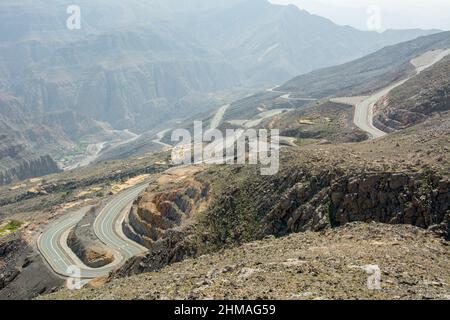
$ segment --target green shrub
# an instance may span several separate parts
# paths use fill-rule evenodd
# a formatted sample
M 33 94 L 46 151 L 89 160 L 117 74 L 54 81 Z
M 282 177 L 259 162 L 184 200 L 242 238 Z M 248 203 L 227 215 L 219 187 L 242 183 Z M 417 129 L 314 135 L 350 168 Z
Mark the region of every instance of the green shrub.
M 23 224 L 23 222 L 16 220 L 11 220 L 8 224 L 2 227 L 0 227 L 0 236 L 2 236 L 8 233 L 12 233 L 17 231 Z

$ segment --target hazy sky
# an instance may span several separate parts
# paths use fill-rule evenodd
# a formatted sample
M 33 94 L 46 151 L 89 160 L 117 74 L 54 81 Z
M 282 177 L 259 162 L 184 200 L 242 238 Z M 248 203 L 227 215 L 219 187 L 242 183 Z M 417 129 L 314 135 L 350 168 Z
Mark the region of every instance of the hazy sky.
M 308 11 L 328 18 L 341 25 L 350 25 L 360 29 L 367 29 L 367 20 L 373 27 L 373 14 L 379 11 L 380 13 L 376 20 L 380 25 L 382 30 L 396 28 L 394 29 L 417 28 L 430 29 L 434 28 L 446 30 L 450 30 L 450 0 L 426 0 L 422 1 L 416 0 L 269 0 L 270 2 L 280 4 L 294 4 Z

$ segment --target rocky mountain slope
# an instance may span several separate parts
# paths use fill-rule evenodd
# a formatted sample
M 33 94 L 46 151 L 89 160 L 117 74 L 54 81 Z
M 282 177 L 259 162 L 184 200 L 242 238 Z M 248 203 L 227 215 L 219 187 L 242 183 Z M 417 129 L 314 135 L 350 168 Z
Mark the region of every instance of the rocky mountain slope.
M 387 48 L 354 62 L 300 76 L 285 85 L 230 103 L 221 126 L 246 126 L 249 121 L 266 128 L 282 127 L 284 134 L 290 136 L 291 147 L 281 149 L 280 171 L 272 176 L 261 176 L 259 166 L 186 166 L 169 169 L 170 153 L 151 154 L 125 161 L 112 161 L 0 188 L 0 217 L 2 225 L 16 218 L 22 229 L 0 242 L 0 297 L 31 297 L 50 292 L 61 286 L 37 253 L 33 243 L 47 224 L 75 209 L 98 204 L 129 185 L 130 178 L 147 178 L 153 174 L 161 174 L 133 205 L 122 225 L 125 234 L 148 248 L 148 253 L 133 258 L 106 279 L 93 280 L 92 287 L 78 292 L 61 291 L 52 298 L 317 298 L 448 298 L 448 247 L 450 220 L 450 112 L 440 108 L 445 102 L 445 76 L 437 77 L 438 72 L 420 74 L 432 83 L 421 86 L 417 108 L 410 105 L 411 93 L 407 91 L 404 109 L 424 112 L 426 117 L 381 139 L 370 141 L 351 122 L 353 108 L 321 99 L 335 94 L 352 95 L 371 91 L 414 72 L 409 60 L 426 51 L 450 47 L 449 32 L 436 34 Z M 41 148 L 44 154 L 57 150 L 67 148 L 86 136 L 105 137 L 119 129 L 132 127 L 144 131 L 174 117 L 194 119 L 191 108 L 196 103 L 183 103 L 192 92 L 213 91 L 247 83 L 269 83 L 288 76 L 289 71 L 306 72 L 296 59 L 311 61 L 310 53 L 325 64 L 375 49 L 423 31 L 368 33 L 337 25 L 292 7 L 273 6 L 258 0 L 221 0 L 215 4 L 195 0 L 198 10 L 178 1 L 121 1 L 82 1 L 84 28 L 77 33 L 64 29 L 66 0 L 37 1 L 21 0 L 15 5 L 0 3 L 0 24 L 12 32 L 3 35 L 0 53 L 0 131 L 6 156 L 3 166 L 21 163 L 12 157 L 31 158 L 33 154 L 28 148 Z M 71 234 L 69 244 L 87 264 L 100 265 L 111 262 L 111 255 L 84 226 L 94 219 L 92 211 Z M 365 268 L 375 264 L 381 266 L 384 291 L 367 291 Z M 46 155 L 39 164 L 53 163 Z M 20 26 L 18 11 L 26 23 Z M 435 70 L 447 70 L 444 63 Z M 211 112 L 205 112 L 205 119 L 211 119 Z M 327 42 L 319 42 L 325 32 Z M 151 151 L 138 144 L 137 149 Z M 391 111 L 398 106 L 387 104 Z M 300 99 L 313 97 L 321 100 Z
M 197 0 L 189 5 L 180 0 L 128 1 L 126 6 L 122 1 L 81 1 L 77 4 L 82 8 L 82 29 L 70 30 L 64 25 L 68 17 L 66 10 L 72 3 L 66 0 L 36 1 L 21 0 L 13 3 L 0 3 L 0 28 L 5 31 L 0 37 L 0 94 L 5 106 L 0 109 L 0 131 L 11 130 L 34 148 L 54 148 L 65 152 L 88 137 L 103 135 L 110 129 L 133 129 L 141 132 L 150 130 L 170 119 L 187 117 L 199 111 L 195 107 L 206 103 L 196 103 L 193 97 L 198 93 L 213 92 L 242 85 L 271 84 L 286 80 L 293 76 L 316 68 L 343 62 L 359 57 L 385 46 L 435 32 L 418 30 L 392 31 L 381 34 L 337 26 L 331 22 L 291 6 L 286 7 L 274 5 L 262 0 L 207 1 Z M 207 103 L 204 109 L 213 107 Z M 21 111 L 8 112 L 12 108 Z
M 114 261 L 113 253 L 102 243 L 96 237 L 92 227 L 93 222 L 95 221 L 97 209 L 96 207 L 92 207 L 85 216 L 70 232 L 67 239 L 67 244 L 80 259 L 86 265 L 92 268 L 99 268 L 109 264 Z
M 384 131 L 389 132 L 403 129 L 423 121 L 434 114 L 450 110 L 450 83 L 449 79 L 450 71 L 450 57 L 448 56 L 429 69 L 408 81 L 401 86 L 395 89 L 381 101 L 376 106 L 375 124 Z
M 56 154 L 61 151 L 69 148 L 79 141 L 84 138 L 92 137 L 94 141 L 104 139 L 108 139 L 108 136 L 114 136 L 111 132 L 111 127 L 103 123 L 98 122 L 69 110 L 60 110 L 48 112 L 33 112 L 26 107 L 18 98 L 8 95 L 4 95 L 0 94 L 0 133 L 7 136 L 12 139 L 19 140 L 26 142 L 33 148 L 38 149 L 42 152 Z
M 448 299 L 449 282 L 448 257 L 450 185 L 448 170 L 450 165 L 448 140 L 450 115 L 446 113 L 439 117 L 435 116 L 418 125 L 378 140 L 351 144 L 318 144 L 283 150 L 280 173 L 272 177 L 261 177 L 256 168 L 246 166 L 228 167 L 197 167 L 185 182 L 204 181 L 209 183 L 208 206 L 190 218 L 189 228 L 183 228 L 183 236 L 158 239 L 150 245 L 150 254 L 132 259 L 108 279 L 97 279 L 81 291 L 63 291 L 41 298 L 49 299 L 300 299 Z M 379 267 L 381 278 L 381 290 L 369 290 L 367 286 L 370 268 Z M 134 205 L 143 210 L 155 201 L 155 185 Z M 177 226 L 164 232 L 177 233 Z M 429 155 L 441 154 L 439 159 Z M 177 183 L 171 185 L 178 191 Z M 150 224 L 157 225 L 155 219 Z
M 448 272 L 439 266 L 448 264 L 445 242 L 436 238 L 429 242 L 422 237 L 425 228 L 441 239 L 448 237 L 449 169 L 449 114 L 434 116 L 420 124 L 375 141 L 347 144 L 314 144 L 283 150 L 280 173 L 272 177 L 260 177 L 258 168 L 247 166 L 198 166 L 176 175 L 172 172 L 151 186 L 134 206 L 143 213 L 158 236 L 151 241 L 149 254 L 131 259 L 123 268 L 114 273 L 107 284 L 99 289 L 68 293 L 63 291 L 54 297 L 102 298 L 115 297 L 140 298 L 145 290 L 149 298 L 177 297 L 181 298 L 224 297 L 251 297 L 264 293 L 247 274 L 268 262 L 267 271 L 275 270 L 282 280 L 291 279 L 288 283 L 301 283 L 315 289 L 292 298 L 358 298 L 445 298 Z M 2 199 L 13 201 L 2 205 L 9 217 L 24 219 L 26 211 L 35 223 L 26 228 L 28 233 L 39 229 L 37 223 L 44 224 L 66 208 L 100 196 L 98 189 L 106 193 L 114 189 L 105 182 L 143 173 L 143 159 L 106 164 L 53 176 L 41 189 L 47 191 L 32 196 L 27 194 L 28 185 L 16 190 L 2 191 Z M 218 289 L 215 285 L 203 291 L 193 290 L 207 285 L 209 271 L 221 256 L 217 269 L 228 269 L 232 280 L 240 281 Z M 384 291 L 366 292 L 367 273 L 360 268 L 347 270 L 347 265 L 362 267 L 371 264 L 380 264 Z M 312 265 L 292 278 L 290 271 L 299 263 L 284 255 L 278 261 L 276 252 L 291 253 L 313 263 L 323 260 L 324 265 Z M 189 199 L 199 199 L 190 190 L 190 184 L 197 190 L 198 182 L 209 187 L 206 205 L 192 211 Z M 187 287 L 187 297 L 172 272 L 170 284 L 163 274 L 174 268 L 176 273 L 200 280 Z M 269 273 L 274 285 L 280 288 L 262 296 L 279 298 L 301 289 L 285 286 Z M 365 224 L 355 229 L 346 226 L 353 221 L 384 222 L 397 226 L 376 225 L 372 227 Z M 280 237 L 269 250 L 264 239 L 274 235 Z M 246 255 L 248 246 L 255 246 L 255 255 Z M 273 263 L 281 263 L 289 268 L 272 269 Z M 13 281 L 1 294 L 20 283 Z M 234 268 L 233 256 L 243 264 Z M 31 275 L 25 267 L 20 279 Z M 337 286 L 341 279 L 347 279 L 345 287 Z M 88 187 L 98 191 L 80 193 Z M 93 285 L 102 285 L 105 279 L 95 281 Z M 391 239 L 386 246 L 379 239 Z M 203 271 L 203 263 L 208 265 L 208 271 Z M 355 203 L 363 207 L 364 211 L 355 207 Z M 415 228 L 400 225 L 413 224 Z M 329 275 L 327 270 L 337 270 Z M 127 279 L 115 279 L 132 275 Z
M 48 154 L 38 154 L 31 150 L 31 148 L 25 144 L 11 139 L 4 135 L 0 135 L 0 185 L 9 184 L 13 182 L 30 178 L 42 176 L 58 172 L 60 171 L 57 165 Z
M 54 292 L 63 285 L 64 281 L 55 275 L 49 269 L 39 254 L 34 249 L 30 242 L 30 238 L 20 232 L 9 236 L 0 240 L 0 300 L 15 299 L 30 299 L 42 294 Z
M 225 121 L 234 126 L 239 126 L 251 119 L 257 119 L 266 113 L 272 112 L 276 115 L 259 122 L 258 126 L 278 128 L 287 136 L 306 139 L 323 139 L 344 142 L 364 140 L 364 134 L 354 127 L 352 119 L 353 115 L 352 108 L 330 102 L 329 97 L 349 97 L 367 95 L 398 81 L 415 75 L 417 68 L 410 62 L 426 53 L 450 48 L 450 32 L 443 32 L 387 47 L 365 57 L 338 66 L 318 70 L 295 78 L 280 86 L 255 93 L 231 103 L 224 116 Z M 421 73 L 392 92 L 382 103 L 387 105 L 378 107 L 380 115 L 375 120 L 380 128 L 385 127 L 386 131 L 392 131 L 389 125 L 405 128 L 398 121 L 403 117 L 412 124 L 422 121 L 432 113 L 446 110 L 446 81 L 448 58 L 423 74 Z M 426 100 L 433 99 L 432 106 Z M 401 100 L 407 100 L 408 105 Z
M 450 48 L 450 32 L 443 32 L 437 34 L 421 37 L 417 39 L 384 48 L 374 53 L 360 59 L 341 65 L 312 72 L 295 78 L 282 85 L 278 90 L 295 93 L 293 96 L 322 98 L 332 96 L 348 96 L 359 95 L 379 90 L 396 81 L 406 77 L 414 71 L 414 67 L 410 63 L 411 60 L 431 50 Z
M 295 234 L 278 239 L 270 238 L 261 241 L 248 243 L 241 247 L 184 261 L 167 267 L 158 272 L 148 273 L 128 278 L 118 279 L 104 285 L 99 281 L 80 291 L 62 291 L 39 299 L 120 299 L 154 300 L 165 299 L 277 299 L 309 300 L 326 299 L 387 299 L 391 300 L 424 299 L 449 299 L 450 279 L 448 268 L 450 254 L 448 244 L 434 237 L 429 233 L 414 227 L 354 223 L 344 227 L 317 233 L 310 232 Z M 380 267 L 380 290 L 370 290 L 367 285 L 370 265 Z
M 167 170 L 166 154 L 150 154 L 143 158 L 141 157 L 125 161 L 104 162 L 100 164 L 47 176 L 43 178 L 26 180 L 16 184 L 0 187 L 0 299 L 30 299 L 45 292 L 51 292 L 64 286 L 64 280 L 55 275 L 36 248 L 36 240 L 47 227 L 71 211 L 77 211 L 84 207 L 96 207 L 111 194 L 115 193 L 142 178 L 158 172 Z M 79 253 L 81 257 L 87 252 L 86 258 L 94 258 L 91 262 L 99 262 L 97 253 L 101 253 L 103 247 L 86 226 L 92 219 L 88 215 L 76 231 L 74 249 L 79 248 Z M 90 248 L 96 249 L 93 256 L 88 253 Z M 108 249 L 106 249 L 106 259 L 108 256 Z
M 190 218 L 189 228 L 184 228 L 181 237 L 153 237 L 149 254 L 131 259 L 112 276 L 119 277 L 158 270 L 166 264 L 183 260 L 187 257 L 196 256 L 263 238 L 268 235 L 283 236 L 296 232 L 321 231 L 354 222 L 369 222 L 373 221 L 391 224 L 407 224 L 432 231 L 443 238 L 450 239 L 449 221 L 450 185 L 448 174 L 449 162 L 448 155 L 449 143 L 448 138 L 450 117 L 448 113 L 443 117 L 434 117 L 423 124 L 380 140 L 349 144 L 327 144 L 315 143 L 283 151 L 280 161 L 281 167 L 279 174 L 267 177 L 260 176 L 257 168 L 249 166 L 234 166 L 206 167 L 201 171 L 191 176 L 196 180 L 207 182 L 210 186 L 208 207 Z M 161 223 L 152 218 L 148 223 L 146 230 L 158 229 Z M 139 201 L 137 212 L 145 213 L 150 203 Z M 164 230 L 165 234 L 177 235 L 179 224 Z M 142 198 L 154 199 L 150 193 Z M 433 158 L 433 154 L 440 154 L 439 158 Z M 166 207 L 170 208 L 169 203 L 161 203 Z M 134 228 L 137 233 L 144 231 Z
M 265 0 L 244 0 L 231 2 L 226 7 L 210 11 L 200 16 L 185 17 L 186 27 L 194 33 L 201 42 L 221 52 L 226 58 L 231 60 L 238 70 L 242 70 L 246 77 L 246 82 L 254 84 L 277 84 L 282 83 L 295 76 L 320 68 L 335 65 L 364 56 L 386 46 L 416 38 L 421 35 L 425 35 L 435 32 L 414 30 L 406 31 L 396 31 L 392 30 L 381 34 L 374 32 L 364 32 L 348 27 L 339 26 L 326 19 L 313 15 L 292 5 L 286 6 L 274 5 Z

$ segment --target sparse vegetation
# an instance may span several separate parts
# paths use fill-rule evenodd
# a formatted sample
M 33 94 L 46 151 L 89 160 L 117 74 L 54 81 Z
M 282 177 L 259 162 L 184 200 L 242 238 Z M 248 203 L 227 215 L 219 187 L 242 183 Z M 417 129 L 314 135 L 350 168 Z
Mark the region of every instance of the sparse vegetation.
M 19 230 L 20 228 L 24 223 L 20 221 L 16 220 L 11 220 L 5 225 L 4 226 L 0 226 L 0 237 L 2 237 L 11 233 L 13 233 Z

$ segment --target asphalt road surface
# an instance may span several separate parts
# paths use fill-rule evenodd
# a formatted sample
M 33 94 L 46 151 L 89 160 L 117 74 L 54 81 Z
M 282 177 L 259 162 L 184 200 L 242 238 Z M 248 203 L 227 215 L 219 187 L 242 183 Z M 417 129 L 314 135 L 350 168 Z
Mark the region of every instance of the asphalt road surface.
M 368 97 L 363 97 L 361 100 L 354 104 L 351 100 L 358 99 L 358 97 L 348 97 L 331 99 L 331 101 L 350 104 L 355 106 L 354 122 L 356 126 L 368 133 L 372 139 L 381 138 L 387 134 L 373 125 L 374 105 L 391 91 L 397 87 L 401 86 L 409 80 L 432 66 L 443 59 L 445 57 L 450 54 L 450 49 L 446 50 L 438 50 L 426 52 L 426 53 L 411 60 L 411 64 L 416 68 L 415 74 L 408 78 L 397 82 Z
M 39 250 L 54 272 L 64 277 L 78 277 L 84 279 L 91 279 L 107 275 L 113 270 L 120 266 L 128 259 L 133 256 L 146 252 L 147 249 L 127 238 L 122 232 L 121 223 L 132 203 L 138 196 L 148 185 L 148 182 L 129 189 L 115 196 L 103 209 L 99 214 L 94 224 L 94 230 L 98 238 L 114 253 L 115 259 L 111 264 L 100 268 L 91 268 L 86 266 L 73 252 L 67 245 L 67 236 L 70 231 L 83 217 L 90 208 L 84 208 L 62 219 L 48 228 L 39 238 L 37 243 Z

